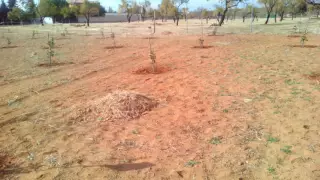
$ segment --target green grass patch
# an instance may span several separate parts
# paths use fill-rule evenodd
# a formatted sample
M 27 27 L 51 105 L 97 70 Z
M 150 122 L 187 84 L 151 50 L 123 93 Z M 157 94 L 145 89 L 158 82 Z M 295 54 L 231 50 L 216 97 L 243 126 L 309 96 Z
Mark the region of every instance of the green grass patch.
M 292 150 L 292 146 L 285 146 L 285 147 L 280 149 L 281 151 L 287 154 L 291 154 L 292 152 L 291 148 Z
M 186 165 L 186 166 L 190 167 L 194 167 L 196 165 L 201 163 L 193 160 L 191 160 L 187 162 Z
M 217 145 L 222 143 L 221 140 L 221 138 L 219 137 L 214 137 L 210 139 L 209 143 L 212 144 Z
M 267 138 L 267 142 L 271 143 L 275 143 L 280 141 L 280 139 L 275 137 L 269 136 Z

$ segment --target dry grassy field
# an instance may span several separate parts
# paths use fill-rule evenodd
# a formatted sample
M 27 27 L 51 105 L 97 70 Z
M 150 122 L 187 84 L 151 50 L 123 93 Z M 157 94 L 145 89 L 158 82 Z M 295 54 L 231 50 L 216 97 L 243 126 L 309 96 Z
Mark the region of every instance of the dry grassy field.
M 61 179 L 74 180 L 79 179 L 138 180 L 145 179 L 168 180 L 182 179 L 195 180 L 263 180 L 267 179 L 296 180 L 320 180 L 320 38 L 319 33 L 320 21 L 304 19 L 286 20 L 280 23 L 264 25 L 262 19 L 255 23 L 251 34 L 249 22 L 243 23 L 239 20 L 227 23 L 218 30 L 215 36 L 210 35 L 214 29 L 204 22 L 203 31 L 200 20 L 181 21 L 180 27 L 176 27 L 172 22 L 156 22 L 156 32 L 150 41 L 156 57 L 157 73 L 151 73 L 149 34 L 152 22 L 145 22 L 102 24 L 92 24 L 89 28 L 66 25 L 46 25 L 42 27 L 37 25 L 4 27 L 0 28 L 0 172 L 0 179 Z M 295 24 L 303 32 L 308 23 L 308 41 L 303 49 L 300 45 L 301 34 L 290 35 Z M 52 65 L 48 60 L 48 35 L 54 38 Z M 202 30 L 205 48 L 198 48 Z M 114 33 L 117 48 L 113 48 L 114 42 L 110 36 Z M 128 106 L 123 109 L 115 109 L 121 105 Z

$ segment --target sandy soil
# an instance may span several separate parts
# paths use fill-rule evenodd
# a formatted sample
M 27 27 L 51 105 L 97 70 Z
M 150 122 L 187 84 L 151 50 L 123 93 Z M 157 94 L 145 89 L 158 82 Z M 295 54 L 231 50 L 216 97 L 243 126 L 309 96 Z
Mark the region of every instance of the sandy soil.
M 123 48 L 111 49 L 105 48 L 112 45 L 111 38 L 101 39 L 99 35 L 84 36 L 75 34 L 56 40 L 56 49 L 55 66 L 49 67 L 42 64 L 46 62 L 46 34 L 43 33 L 33 40 L 26 36 L 14 42 L 15 48 L 0 49 L 1 56 L 0 79 L 0 108 L 1 146 L 0 177 L 4 179 L 178 179 L 300 179 L 313 180 L 320 179 L 319 105 L 320 37 L 311 34 L 307 44 L 319 46 L 314 48 L 292 47 L 299 44 L 299 38 L 288 37 L 284 35 L 233 35 L 205 36 L 205 45 L 213 47 L 204 49 L 192 47 L 198 46 L 198 36 L 177 36 L 160 32 L 151 42 L 157 56 L 157 65 L 167 70 L 159 74 L 134 74 L 137 69 L 150 67 L 148 39 L 140 37 L 116 37 L 117 44 Z M 106 120 L 96 116 L 86 116 L 85 108 L 91 103 L 116 90 L 124 90 L 138 92 L 158 100 L 161 105 L 137 119 L 127 120 Z

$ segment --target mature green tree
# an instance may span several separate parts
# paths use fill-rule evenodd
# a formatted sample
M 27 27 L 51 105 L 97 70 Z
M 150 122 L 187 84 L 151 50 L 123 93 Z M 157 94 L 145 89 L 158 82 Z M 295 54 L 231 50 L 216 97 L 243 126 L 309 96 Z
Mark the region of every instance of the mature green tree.
M 90 24 L 90 18 L 93 14 L 97 13 L 96 10 L 100 11 L 99 10 L 99 3 L 93 2 L 87 1 L 89 0 L 84 0 L 83 4 L 81 4 L 79 12 L 80 14 L 84 15 L 85 19 L 86 17 L 87 26 L 91 25 Z
M 100 4 L 99 11 L 99 16 L 105 16 L 105 13 L 107 13 L 106 9 L 105 8 L 105 7 Z
M 10 9 L 14 9 L 12 8 L 16 6 L 16 0 L 8 0 L 8 4 L 7 2 L 8 6 L 8 8 Z
M 246 7 L 241 10 L 242 20 L 243 18 L 243 23 L 244 23 L 247 16 L 251 14 L 251 9 L 252 11 L 251 7 L 252 9 L 252 5 L 247 5 Z
M 131 3 L 130 5 L 128 0 L 121 0 L 121 4 L 119 4 L 119 13 L 126 13 L 127 15 L 127 20 L 129 24 L 131 22 L 131 18 L 133 14 L 132 4 Z
M 216 4 L 215 9 L 213 12 L 213 16 L 215 16 L 218 22 L 219 23 L 220 23 L 220 19 L 221 15 L 224 11 L 224 8 L 222 6 L 218 5 L 217 6 Z
M 54 24 L 56 21 L 57 20 L 62 20 L 63 17 L 63 13 L 62 15 L 61 11 L 64 7 L 68 7 L 69 6 L 67 1 L 65 0 L 50 0 L 55 7 L 56 7 L 56 11 L 55 11 L 53 15 L 52 13 L 52 17 Z
M 150 9 L 151 5 L 151 2 L 148 0 L 146 0 L 142 2 L 140 6 L 141 6 L 141 16 L 143 22 L 148 14 L 147 9 Z
M 27 19 L 31 19 L 36 18 L 36 3 L 35 5 L 34 0 L 28 0 L 28 2 L 24 4 L 24 6 L 26 10 L 26 12 L 25 12 L 27 17 L 29 18 Z
M 47 0 L 40 0 L 39 4 L 37 8 L 37 12 L 39 15 L 41 24 L 44 25 L 43 22 L 44 18 L 47 17 L 52 17 L 56 15 L 57 13 L 57 7 L 51 2 L 53 1 Z
M 183 7 L 185 8 L 182 8 L 182 15 L 184 18 L 186 22 L 188 14 L 189 13 L 189 9 L 187 7 Z
M 131 2 L 131 8 L 132 14 L 136 14 L 134 15 L 138 16 L 139 21 L 140 19 L 139 15 L 141 11 L 141 8 L 138 3 L 134 0 L 134 1 Z
M 162 0 L 160 6 L 160 12 L 161 16 L 163 16 L 165 20 L 166 22 L 168 17 L 169 11 L 173 8 L 173 4 L 171 0 Z
M 283 21 L 285 12 L 288 11 L 289 5 L 291 0 L 279 0 L 276 7 L 276 11 L 280 16 L 280 21 Z
M 277 4 L 278 0 L 259 0 L 259 1 L 262 5 L 263 3 L 265 7 L 267 12 L 267 18 L 265 22 L 265 24 L 268 24 L 270 16 Z
M 60 12 L 62 15 L 64 19 L 64 20 L 69 19 L 70 22 L 70 18 L 72 15 L 73 14 L 71 8 L 70 8 L 67 6 L 66 6 L 62 8 Z
M 0 11 L 0 25 L 3 21 L 3 23 L 6 22 L 7 18 L 7 14 L 9 11 L 9 10 L 4 1 L 5 0 L 1 0 Z
M 171 10 L 173 12 L 175 21 L 176 21 L 176 25 L 178 26 L 179 25 L 180 15 L 181 17 L 180 7 L 184 4 L 186 4 L 190 1 L 188 0 L 173 0 L 172 2 L 173 6 Z
M 294 16 L 295 18 L 297 14 L 301 13 L 301 14 L 306 12 L 307 10 L 307 4 L 305 0 L 290 0 L 289 6 L 288 7 L 290 8 L 288 8 L 293 20 Z
M 201 17 L 206 19 L 206 23 L 208 24 L 209 16 L 209 11 L 207 9 L 203 9 L 201 15 Z
M 308 6 L 308 11 L 312 13 L 315 13 L 317 18 L 319 18 L 320 12 L 320 1 L 310 0 L 308 2 L 307 0 Z
M 25 13 L 22 9 L 15 7 L 14 6 L 10 12 L 8 12 L 8 19 L 12 20 L 13 21 L 22 21 L 24 19 Z
M 238 6 L 238 4 L 246 0 L 219 0 L 220 2 L 221 4 L 222 2 L 223 11 L 221 16 L 221 20 L 219 16 L 218 18 L 219 24 L 220 27 L 223 24 L 227 13 L 229 9 L 233 8 Z M 210 0 L 206 0 L 208 1 Z

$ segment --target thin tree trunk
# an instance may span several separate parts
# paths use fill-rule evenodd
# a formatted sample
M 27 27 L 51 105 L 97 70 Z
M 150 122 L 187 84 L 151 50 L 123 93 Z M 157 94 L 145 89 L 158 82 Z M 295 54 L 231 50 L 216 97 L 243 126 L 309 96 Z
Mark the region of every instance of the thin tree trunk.
M 274 18 L 276 24 L 277 22 L 277 13 L 275 13 L 275 17 Z
M 89 16 L 88 15 L 87 21 L 87 25 L 89 28 L 90 24 L 89 22 L 90 20 Z
M 176 24 L 178 27 L 179 23 L 179 17 L 177 17 L 176 20 Z
M 243 23 L 245 23 L 245 16 L 243 16 Z
M 226 8 L 223 13 L 223 14 L 219 23 L 219 26 L 222 26 L 223 23 L 227 12 L 228 10 L 227 6 Z
M 283 21 L 284 19 L 284 10 L 283 12 L 282 10 L 281 15 L 280 21 Z
M 268 13 L 267 18 L 265 24 L 269 24 L 268 23 L 270 17 L 270 13 Z

